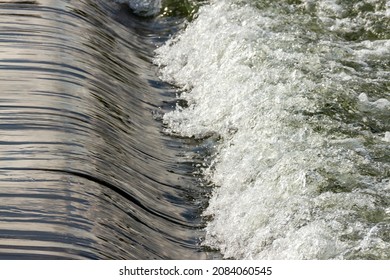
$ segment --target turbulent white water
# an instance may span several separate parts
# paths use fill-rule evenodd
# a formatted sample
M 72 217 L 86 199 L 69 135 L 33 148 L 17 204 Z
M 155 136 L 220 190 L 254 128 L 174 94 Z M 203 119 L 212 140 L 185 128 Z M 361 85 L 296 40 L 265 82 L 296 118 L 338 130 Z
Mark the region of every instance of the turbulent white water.
M 204 245 L 219 249 L 226 258 L 259 259 L 356 259 L 363 258 L 390 259 L 390 81 L 390 2 L 377 0 L 351 1 L 332 0 L 278 1 L 217 0 L 201 8 L 196 19 L 179 35 L 157 50 L 155 62 L 161 67 L 161 78 L 181 88 L 180 98 L 188 101 L 188 108 L 180 107 L 164 116 L 168 133 L 191 137 L 202 137 L 211 133 L 219 136 L 211 165 L 203 170 L 205 177 L 216 186 L 208 208 L 204 214 L 211 217 Z

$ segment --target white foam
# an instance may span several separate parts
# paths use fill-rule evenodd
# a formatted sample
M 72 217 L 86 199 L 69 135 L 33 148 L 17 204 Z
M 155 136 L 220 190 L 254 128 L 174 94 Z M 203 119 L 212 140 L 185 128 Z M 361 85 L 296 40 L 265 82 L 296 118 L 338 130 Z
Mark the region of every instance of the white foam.
M 387 142 L 390 142 L 390 132 L 389 131 L 385 132 L 385 134 L 383 140 Z
M 384 110 L 390 108 L 390 101 L 384 98 L 381 98 L 374 101 L 370 102 L 367 95 L 365 93 L 361 93 L 359 96 L 359 100 L 364 103 L 368 105 L 375 106 L 376 108 Z
M 309 28 L 307 14 L 276 12 L 272 9 L 259 10 L 251 1 L 221 0 L 201 8 L 197 19 L 182 33 L 157 50 L 155 62 L 161 67 L 161 78 L 181 88 L 185 92 L 179 97 L 188 100 L 189 106 L 166 114 L 163 119 L 168 126 L 167 132 L 184 136 L 201 136 L 214 132 L 222 136 L 215 159 L 204 171 L 205 177 L 216 185 L 208 208 L 204 214 L 212 217 L 204 244 L 219 249 L 227 257 L 251 259 L 325 259 L 351 257 L 364 251 L 375 254 L 377 248 L 365 239 L 373 224 L 365 216 L 385 212 L 378 197 L 389 200 L 389 194 L 383 191 L 388 183 L 378 182 L 375 176 L 365 175 L 361 166 L 375 166 L 379 173 L 390 165 L 376 162 L 369 156 L 373 149 L 365 145 L 364 137 L 371 137 L 369 131 L 360 132 L 327 111 L 325 104 L 331 103 L 348 112 L 350 103 L 341 101 L 347 96 L 351 102 L 368 102 L 368 94 L 359 94 L 347 87 L 360 81 L 359 72 L 340 63 L 347 59 L 363 66 L 371 57 L 358 55 L 364 47 L 340 43 L 326 33 L 320 41 L 315 39 L 319 35 Z M 342 13 L 339 6 L 331 6 L 334 13 Z M 321 1 L 325 5 L 333 5 L 336 1 Z M 382 242 L 386 249 L 390 250 L 390 243 Z M 377 256 L 390 256 L 380 251 Z M 341 128 L 352 132 L 343 134 Z

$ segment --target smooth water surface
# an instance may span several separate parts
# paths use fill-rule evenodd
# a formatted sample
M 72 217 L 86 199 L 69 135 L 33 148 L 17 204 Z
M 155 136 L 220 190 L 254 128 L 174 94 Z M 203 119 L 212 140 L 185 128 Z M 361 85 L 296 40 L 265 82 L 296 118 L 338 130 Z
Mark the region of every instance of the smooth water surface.
M 178 16 L 167 18 L 143 18 L 132 11 L 127 4 L 119 4 L 115 1 L 69 0 L 39 0 L 35 1 L 0 1 L 0 259 L 187 259 L 208 257 L 200 248 L 199 241 L 202 236 L 200 210 L 204 202 L 204 190 L 193 175 L 193 161 L 185 157 L 183 151 L 191 152 L 193 144 L 186 140 L 174 139 L 163 134 L 159 117 L 174 106 L 174 93 L 156 78 L 156 70 L 151 62 L 154 47 L 182 24 L 183 19 Z

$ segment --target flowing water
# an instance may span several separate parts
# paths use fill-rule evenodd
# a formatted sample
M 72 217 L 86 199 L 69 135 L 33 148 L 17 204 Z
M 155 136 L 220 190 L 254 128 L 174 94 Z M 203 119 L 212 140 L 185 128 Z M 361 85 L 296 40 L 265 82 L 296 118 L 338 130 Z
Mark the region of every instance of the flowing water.
M 390 2 L 383 0 L 208 0 L 48 0 L 26 1 L 0 1 L 0 259 L 47 259 L 195 259 L 218 258 L 249 259 L 390 259 Z
M 196 159 L 187 157 L 196 153 L 193 141 L 178 139 L 162 134 L 160 115 L 174 107 L 174 92 L 156 77 L 156 68 L 151 62 L 154 48 L 182 25 L 185 13 L 177 11 L 169 17 L 145 18 L 126 4 L 105 0 L 51 0 L 21 1 L 0 1 L 0 259 L 173 259 L 196 259 L 209 257 L 200 247 L 202 221 L 200 216 L 207 190 L 198 183 L 193 165 Z
M 203 177 L 214 187 L 209 206 L 203 214 L 208 220 L 204 245 L 220 250 L 226 258 L 251 259 L 390 259 L 390 1 L 382 0 L 212 0 L 200 8 L 194 20 L 180 33 L 156 51 L 155 63 L 160 66 L 162 79 L 177 86 L 181 105 L 163 117 L 169 134 L 203 139 L 208 145 L 211 155 L 204 160 Z

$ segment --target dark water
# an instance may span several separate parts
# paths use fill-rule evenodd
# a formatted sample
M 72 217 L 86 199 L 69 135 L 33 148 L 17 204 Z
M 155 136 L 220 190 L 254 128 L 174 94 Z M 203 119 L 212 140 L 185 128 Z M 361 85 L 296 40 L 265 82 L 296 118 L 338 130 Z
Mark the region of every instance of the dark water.
M 162 129 L 157 116 L 165 111 L 172 110 L 175 94 L 157 80 L 155 67 L 150 63 L 155 45 L 163 42 L 168 34 L 178 28 L 183 21 L 180 17 L 145 19 L 133 14 L 127 5 L 120 5 L 110 1 L 76 0 L 41 0 L 37 1 L 0 1 L 0 259 L 185 259 L 209 258 L 200 248 L 199 241 L 202 237 L 200 213 L 204 203 L 205 190 L 200 186 L 194 173 L 193 161 L 183 157 L 194 149 L 190 140 L 174 139 L 161 133 Z

